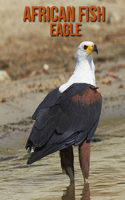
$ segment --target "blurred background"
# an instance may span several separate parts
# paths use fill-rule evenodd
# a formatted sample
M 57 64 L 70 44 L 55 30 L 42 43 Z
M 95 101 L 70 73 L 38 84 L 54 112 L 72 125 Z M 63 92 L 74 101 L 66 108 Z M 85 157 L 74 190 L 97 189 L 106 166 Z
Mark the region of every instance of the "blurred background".
M 78 46 L 81 42 L 86 40 L 93 41 L 98 47 L 99 51 L 99 55 L 94 55 L 94 61 L 96 68 L 96 78 L 97 86 L 99 87 L 104 99 L 103 105 L 105 104 L 105 100 L 110 104 L 108 110 L 116 102 L 113 102 L 120 99 L 124 92 L 125 86 L 124 80 L 125 82 L 125 38 L 124 1 L 111 0 L 77 1 L 60 1 L 56 2 L 40 0 L 32 1 L 34 0 L 26 1 L 23 0 L 19 2 L 15 0 L 7 1 L 1 1 L 0 2 L 0 69 L 0 85 L 1 83 L 0 99 L 7 98 L 28 92 L 39 92 L 43 90 L 50 90 L 60 85 L 68 80 L 74 70 L 75 54 Z M 78 6 L 105 6 L 106 10 L 106 22 L 87 22 L 83 19 L 82 26 L 82 37 L 50 37 L 50 23 L 46 22 L 39 22 L 37 16 L 35 22 L 23 22 L 24 9 L 26 5 L 30 7 L 34 5 L 46 7 L 56 5 L 57 7 L 62 6 L 75 6 L 75 10 L 76 22 L 78 22 Z M 122 106 L 123 102 L 121 102 L 119 106 Z M 122 107 L 121 112 L 124 111 Z
M 90 193 L 92 199 L 116 199 L 124 199 L 125 175 L 122 169 L 125 167 L 124 151 L 125 133 L 125 52 L 125 4 L 124 0 L 81 0 L 73 1 L 29 0 L 23 0 L 19 1 L 15 0 L 0 0 L 0 155 L 1 171 L 6 172 L 2 175 L 1 189 L 2 187 L 1 199 L 22 199 L 25 192 L 26 199 L 79 199 L 83 199 L 87 193 L 86 199 L 90 199 Z M 77 150 L 75 148 L 76 166 L 76 179 L 77 185 L 66 188 L 68 179 L 65 175 L 62 175 L 58 153 L 52 155 L 38 162 L 31 168 L 26 168 L 26 164 L 27 155 L 24 148 L 33 123 L 31 117 L 35 109 L 49 91 L 57 87 L 66 82 L 74 71 L 75 61 L 75 55 L 78 45 L 85 40 L 93 41 L 97 46 L 99 51 L 99 55 L 94 55 L 94 61 L 96 68 L 96 85 L 98 86 L 103 98 L 103 104 L 100 124 L 92 144 L 92 152 L 90 178 L 91 184 L 82 190 L 83 186 L 83 180 L 81 180 L 81 174 L 78 161 Z M 106 10 L 106 22 L 87 22 L 83 19 L 82 26 L 82 37 L 50 37 L 50 23 L 46 22 L 39 22 L 37 16 L 35 22 L 23 22 L 23 18 L 25 6 L 58 6 L 75 6 L 75 14 L 76 18 L 75 22 L 78 22 L 78 6 L 105 6 Z M 34 187 L 33 182 L 36 183 L 35 189 L 37 193 L 30 193 Z M 55 165 L 54 165 L 50 162 L 55 158 Z M 43 177 L 44 185 L 39 177 Z M 37 169 L 35 173 L 34 167 Z M 98 187 L 102 184 L 102 188 Z M 76 195 L 73 191 L 76 190 Z M 41 189 L 38 193 L 39 187 Z

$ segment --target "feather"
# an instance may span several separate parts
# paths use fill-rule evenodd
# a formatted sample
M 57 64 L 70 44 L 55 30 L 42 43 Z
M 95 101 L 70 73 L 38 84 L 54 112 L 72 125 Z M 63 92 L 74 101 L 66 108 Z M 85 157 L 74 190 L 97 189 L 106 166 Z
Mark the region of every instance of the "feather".
M 28 164 L 30 164 L 41 158 L 64 148 L 70 147 L 72 145 L 76 146 L 82 143 L 85 139 L 85 138 L 89 139 L 93 136 L 98 124 L 99 119 L 101 110 L 102 99 L 100 93 L 96 90 L 95 86 L 89 84 L 81 83 L 75 83 L 62 93 L 59 92 L 59 89 L 56 89 L 49 93 L 43 101 L 38 107 L 35 112 L 33 116 L 36 120 L 26 145 L 26 148 L 30 148 L 33 146 L 36 148 L 29 159 Z

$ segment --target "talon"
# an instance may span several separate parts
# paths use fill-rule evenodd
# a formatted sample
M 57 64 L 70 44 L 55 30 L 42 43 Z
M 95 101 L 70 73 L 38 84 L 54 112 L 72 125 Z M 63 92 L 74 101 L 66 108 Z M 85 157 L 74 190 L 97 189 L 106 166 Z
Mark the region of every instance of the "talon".
M 84 183 L 88 183 L 88 179 L 85 178 L 84 181 Z

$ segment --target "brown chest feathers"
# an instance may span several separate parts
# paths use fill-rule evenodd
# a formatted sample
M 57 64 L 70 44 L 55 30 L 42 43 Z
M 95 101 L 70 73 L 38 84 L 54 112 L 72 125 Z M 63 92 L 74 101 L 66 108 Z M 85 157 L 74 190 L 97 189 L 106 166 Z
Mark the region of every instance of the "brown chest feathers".
M 79 101 L 84 103 L 82 104 L 88 104 L 86 105 L 93 104 L 95 102 L 100 102 L 101 100 L 101 94 L 96 90 L 99 88 L 87 88 L 87 89 L 82 95 L 78 95 L 78 94 L 70 98 L 74 101 L 77 102 Z

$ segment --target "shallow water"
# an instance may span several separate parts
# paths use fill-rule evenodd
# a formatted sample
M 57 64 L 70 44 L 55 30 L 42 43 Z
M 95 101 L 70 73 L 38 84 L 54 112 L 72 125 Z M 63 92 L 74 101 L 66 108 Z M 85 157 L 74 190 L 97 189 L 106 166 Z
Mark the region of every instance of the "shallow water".
M 96 134 L 97 136 L 91 144 L 91 155 L 90 172 L 89 183 L 84 185 L 82 174 L 79 165 L 78 156 L 78 152 L 76 147 L 74 148 L 75 160 L 75 184 L 70 185 L 68 177 L 62 173 L 60 165 L 60 161 L 59 157 L 58 152 L 49 156 L 44 158 L 33 165 L 27 167 L 26 163 L 28 155 L 23 147 L 25 144 L 25 138 L 21 140 L 22 148 L 20 149 L 12 147 L 9 149 L 4 151 L 4 146 L 0 150 L 2 153 L 2 157 L 0 160 L 0 199 L 7 199 L 16 200 L 20 199 L 33 200 L 42 200 L 46 199 L 51 200 L 91 200 L 116 200 L 114 199 L 125 200 L 125 119 L 124 118 L 120 119 L 114 119 L 116 120 L 109 119 L 101 122 Z

